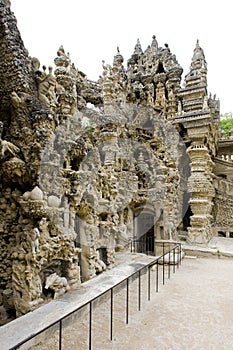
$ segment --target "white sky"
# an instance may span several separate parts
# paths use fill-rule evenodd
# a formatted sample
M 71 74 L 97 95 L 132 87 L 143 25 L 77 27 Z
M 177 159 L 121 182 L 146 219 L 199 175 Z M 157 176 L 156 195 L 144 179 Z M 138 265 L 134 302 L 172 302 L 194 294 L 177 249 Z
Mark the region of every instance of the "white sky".
M 212 1 L 198 0 L 191 1 L 187 0 L 115 0 L 11 0 L 11 8 L 15 14 L 24 43 L 30 55 L 39 58 L 41 65 L 52 65 L 58 49 L 61 43 L 70 54 L 71 59 L 77 68 L 85 73 L 89 79 L 96 80 L 102 73 L 102 59 L 111 65 L 113 57 L 116 53 L 118 45 L 125 60 L 125 66 L 133 51 L 138 37 L 144 51 L 152 40 L 152 34 L 156 35 L 159 46 L 164 46 L 164 43 L 168 43 L 171 50 L 176 56 L 184 71 L 183 75 L 187 75 L 197 38 L 204 51 L 208 67 L 208 91 L 220 98 L 221 113 L 233 112 L 233 72 L 232 68 L 233 54 L 232 33 L 233 35 L 231 0 Z

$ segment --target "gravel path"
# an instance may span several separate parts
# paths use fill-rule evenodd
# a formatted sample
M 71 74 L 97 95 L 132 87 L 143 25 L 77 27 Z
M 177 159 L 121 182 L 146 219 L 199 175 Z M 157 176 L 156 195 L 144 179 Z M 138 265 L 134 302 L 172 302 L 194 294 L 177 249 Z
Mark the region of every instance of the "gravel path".
M 131 323 L 127 328 L 129 336 L 125 338 L 125 342 L 111 349 L 138 349 L 178 350 L 182 349 L 187 350 L 216 350 L 233 349 L 233 260 L 201 259 L 185 259 L 180 270 L 170 279 L 160 291 L 138 316 Z M 120 342 L 121 337 L 118 338 Z

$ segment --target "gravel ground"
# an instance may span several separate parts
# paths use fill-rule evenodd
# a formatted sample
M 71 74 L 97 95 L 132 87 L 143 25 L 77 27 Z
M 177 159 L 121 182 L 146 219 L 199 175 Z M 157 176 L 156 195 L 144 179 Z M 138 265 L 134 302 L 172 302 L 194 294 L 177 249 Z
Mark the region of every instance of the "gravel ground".
M 165 284 L 158 294 L 154 296 L 152 300 L 137 317 L 132 320 L 131 324 L 127 327 L 128 335 L 120 345 L 111 349 L 149 349 L 178 350 L 182 349 L 189 350 L 194 350 L 198 349 L 207 350 L 214 350 L 233 349 L 233 260 L 203 259 L 185 259 L 180 270 Z M 119 341 L 123 338 L 118 336 Z
M 125 290 L 120 290 L 114 294 L 114 306 L 113 341 L 109 341 L 110 319 L 109 313 L 110 307 L 110 300 L 105 298 L 93 307 L 92 338 L 92 350 L 99 350 L 111 349 L 120 350 L 197 350 L 233 350 L 233 259 L 185 258 L 179 270 L 174 274 L 171 268 L 171 278 L 167 279 L 167 269 L 164 287 L 161 283 L 162 271 L 160 266 L 159 285 L 159 293 L 155 293 L 155 271 L 151 272 L 151 300 L 148 301 L 148 290 L 147 275 L 142 275 L 141 294 L 141 311 L 138 311 L 138 280 L 130 282 L 129 324 L 125 325 Z M 68 320 L 63 330 L 63 350 L 83 350 L 88 349 L 88 332 L 89 326 L 88 309 L 82 311 L 82 316 Z M 48 350 L 57 349 L 58 345 L 54 338 L 56 330 L 52 333 L 48 334 L 46 344 L 32 347 L 36 350 Z

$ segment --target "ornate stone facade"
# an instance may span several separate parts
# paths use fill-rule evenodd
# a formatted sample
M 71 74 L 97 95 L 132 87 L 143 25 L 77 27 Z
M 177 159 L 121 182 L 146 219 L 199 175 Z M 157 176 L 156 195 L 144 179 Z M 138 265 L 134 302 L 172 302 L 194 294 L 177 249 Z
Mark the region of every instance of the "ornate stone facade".
M 229 204 L 233 201 L 231 148 L 233 141 L 220 138 L 219 121 L 219 102 L 207 94 L 207 67 L 203 51 L 197 42 L 189 71 L 185 78 L 185 86 L 181 88 L 182 69 L 167 44 L 160 48 L 154 35 L 152 41 L 144 53 L 138 40 L 132 55 L 124 66 L 124 60 L 118 47 L 111 66 L 103 61 L 103 74 L 97 82 L 91 81 L 74 66 L 69 55 L 61 45 L 54 61 L 55 68 L 42 66 L 37 58 L 31 58 L 24 46 L 8 1 L 0 0 L 0 45 L 2 52 L 0 59 L 0 166 L 0 230 L 1 234 L 0 275 L 0 311 L 2 323 L 27 312 L 73 288 L 78 288 L 80 283 L 113 266 L 116 252 L 129 250 L 132 240 L 139 240 L 144 243 L 144 251 L 153 252 L 155 239 L 178 239 L 182 234 L 191 243 L 207 243 L 211 237 L 221 231 L 230 235 L 232 224 L 232 210 Z

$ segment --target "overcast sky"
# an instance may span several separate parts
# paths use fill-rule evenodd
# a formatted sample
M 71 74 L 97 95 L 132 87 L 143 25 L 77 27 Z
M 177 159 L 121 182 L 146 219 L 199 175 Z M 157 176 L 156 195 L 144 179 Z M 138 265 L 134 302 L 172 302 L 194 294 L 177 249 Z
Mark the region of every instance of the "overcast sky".
M 96 80 L 102 73 L 102 59 L 111 65 L 113 57 L 116 53 L 118 45 L 126 63 L 133 51 L 138 37 L 141 41 L 142 49 L 145 50 L 152 40 L 152 35 L 156 35 L 159 46 L 164 46 L 164 43 L 168 43 L 171 50 L 176 56 L 184 71 L 183 75 L 187 75 L 197 38 L 204 51 L 208 67 L 208 91 L 220 98 L 221 113 L 233 112 L 233 72 L 232 68 L 233 62 L 232 17 L 231 0 L 212 1 L 198 0 L 193 1 L 185 0 L 140 0 L 83 0 L 11 0 L 11 7 L 17 18 L 19 28 L 25 45 L 30 55 L 39 58 L 41 65 L 52 65 L 58 49 L 61 43 L 70 54 L 71 59 L 77 68 L 85 73 L 89 79 Z

